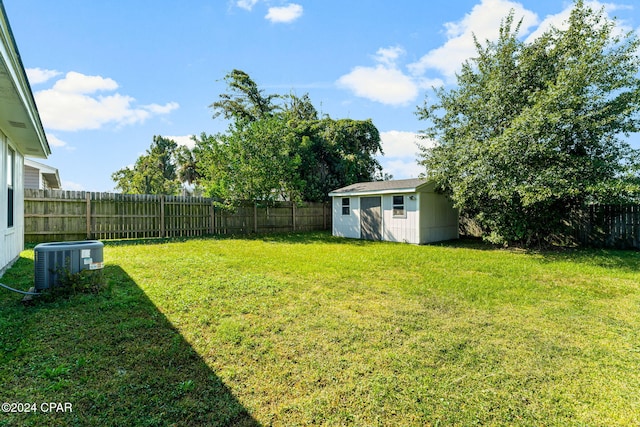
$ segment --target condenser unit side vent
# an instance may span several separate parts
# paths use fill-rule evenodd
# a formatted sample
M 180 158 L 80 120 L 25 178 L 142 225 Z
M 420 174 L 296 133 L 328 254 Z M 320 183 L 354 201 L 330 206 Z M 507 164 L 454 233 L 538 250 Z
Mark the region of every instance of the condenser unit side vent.
M 103 243 L 98 241 L 76 241 L 72 242 L 59 242 L 43 243 L 38 245 L 34 248 L 35 280 L 35 290 L 39 291 L 59 285 L 59 277 L 61 272 L 66 272 L 74 274 L 84 270 L 98 270 L 104 268 L 103 253 Z

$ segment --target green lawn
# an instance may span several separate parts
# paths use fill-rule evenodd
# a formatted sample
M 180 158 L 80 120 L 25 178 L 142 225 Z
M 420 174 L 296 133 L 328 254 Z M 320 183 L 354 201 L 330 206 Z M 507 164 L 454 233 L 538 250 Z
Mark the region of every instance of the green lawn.
M 494 249 L 472 241 L 430 246 L 344 240 L 320 232 L 240 239 L 200 239 L 177 241 L 107 243 L 104 251 L 107 286 L 103 293 L 78 295 L 23 307 L 19 296 L 0 289 L 0 401 L 37 403 L 39 412 L 27 414 L 0 414 L 0 426 L 108 425 L 175 426 L 254 425 L 460 426 L 479 425 L 570 426 L 640 426 L 640 253 L 631 251 L 585 250 L 534 253 Z M 33 251 L 27 250 L 1 281 L 26 290 L 33 282 Z M 41 402 L 70 402 L 73 413 L 43 413 Z

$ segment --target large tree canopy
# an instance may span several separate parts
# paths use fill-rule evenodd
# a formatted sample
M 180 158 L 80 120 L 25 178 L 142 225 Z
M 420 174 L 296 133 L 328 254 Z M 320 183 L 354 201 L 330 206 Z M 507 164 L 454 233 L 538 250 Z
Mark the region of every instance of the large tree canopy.
M 225 77 L 228 88 L 211 106 L 214 110 L 214 117 L 222 116 L 230 121 L 227 132 L 210 135 L 203 133 L 195 139 L 196 144 L 193 151 L 172 141 L 158 136 L 146 153 L 138 158 L 133 168 L 124 168 L 112 174 L 116 187 L 125 193 L 152 194 L 177 194 L 180 189 L 180 182 L 196 186 L 196 190 L 216 199 L 227 206 L 243 201 L 260 201 L 271 202 L 279 200 L 308 201 L 326 201 L 331 190 L 360 181 L 369 181 L 381 176 L 381 167 L 375 156 L 381 152 L 379 132 L 370 120 L 333 120 L 327 116 L 321 119 L 308 96 L 265 94 L 244 71 L 234 70 Z
M 179 167 L 180 175 L 185 181 L 191 181 L 195 179 L 192 173 L 186 170 L 187 166 L 182 164 L 179 159 L 187 159 L 184 153 L 181 157 L 177 155 L 184 152 L 178 147 L 175 141 L 159 136 L 153 136 L 153 142 L 147 151 L 137 159 L 133 168 L 126 167 L 112 174 L 112 179 L 116 184 L 116 188 L 127 194 L 157 194 L 174 195 L 180 193 L 180 181 L 176 171 Z
M 449 193 L 458 207 L 482 226 L 489 240 L 497 242 L 545 243 L 564 233 L 568 211 L 592 203 L 621 202 L 639 195 L 638 152 L 632 149 L 623 137 L 639 130 L 640 93 L 638 40 L 633 33 L 621 35 L 613 22 L 606 19 L 602 11 L 593 11 L 580 0 L 575 3 L 566 30 L 553 28 L 530 43 L 521 42 L 512 12 L 502 23 L 498 40 L 483 45 L 476 41 L 477 56 L 465 63 L 457 77 L 457 87 L 453 89 L 440 88 L 435 91 L 436 100 L 418 108 L 418 116 L 429 124 L 422 136 L 437 141 L 434 147 L 422 146 L 422 162 L 429 177 L 435 179 L 441 189 Z
M 215 111 L 214 117 L 222 115 L 231 121 L 227 132 L 214 135 L 203 134 L 196 141 L 195 156 L 199 183 L 207 194 L 230 204 L 245 200 L 273 201 L 277 200 L 316 201 L 326 200 L 330 190 L 359 181 L 369 181 L 380 175 L 381 168 L 375 156 L 381 149 L 379 132 L 370 120 L 334 120 L 328 117 L 319 119 L 317 111 L 306 94 L 300 98 L 294 94 L 282 95 L 265 95 L 247 74 L 238 70 L 234 70 L 226 76 L 229 91 L 219 96 L 219 100 L 211 105 Z

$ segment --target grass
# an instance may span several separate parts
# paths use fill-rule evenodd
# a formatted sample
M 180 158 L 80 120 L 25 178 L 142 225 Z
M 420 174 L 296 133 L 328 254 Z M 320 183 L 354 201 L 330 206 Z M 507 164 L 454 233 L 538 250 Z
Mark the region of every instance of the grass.
M 498 250 L 472 241 L 426 246 L 344 240 L 320 232 L 240 239 L 202 239 L 147 242 L 112 242 L 105 245 L 107 288 L 98 295 L 82 294 L 23 307 L 17 294 L 0 292 L 0 400 L 10 402 L 71 402 L 73 413 L 0 414 L 0 425 L 189 425 L 359 425 L 443 426 L 494 425 L 554 426 L 623 426 L 640 424 L 640 259 L 639 252 L 599 250 L 536 252 Z M 33 253 L 28 249 L 1 281 L 26 290 L 33 283 Z

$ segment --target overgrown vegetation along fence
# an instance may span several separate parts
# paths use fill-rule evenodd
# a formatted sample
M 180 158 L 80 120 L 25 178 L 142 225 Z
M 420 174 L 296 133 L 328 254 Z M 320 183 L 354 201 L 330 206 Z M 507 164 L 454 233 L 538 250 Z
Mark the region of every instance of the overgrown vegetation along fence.
M 592 205 L 586 210 L 572 213 L 572 226 L 574 230 L 574 236 L 578 242 L 589 246 L 627 248 L 633 248 L 640 249 L 640 205 Z
M 610 247 L 622 249 L 640 249 L 640 205 L 592 205 L 585 209 L 577 209 L 568 213 L 569 236 L 561 236 L 560 241 L 570 244 L 575 243 L 593 247 Z M 476 221 L 461 215 L 460 222 L 460 230 L 462 235 L 478 237 L 482 236 L 482 230 Z
M 92 239 L 113 239 L 197 236 L 215 234 L 238 234 L 319 230 L 331 228 L 331 209 L 329 204 L 319 203 L 308 203 L 300 205 L 289 202 L 281 202 L 272 207 L 253 203 L 241 206 L 233 211 L 216 208 L 211 199 L 200 197 L 165 196 L 155 195 L 132 195 L 75 191 L 47 190 L 34 190 L 26 189 L 25 194 L 25 242 L 41 242 Z

